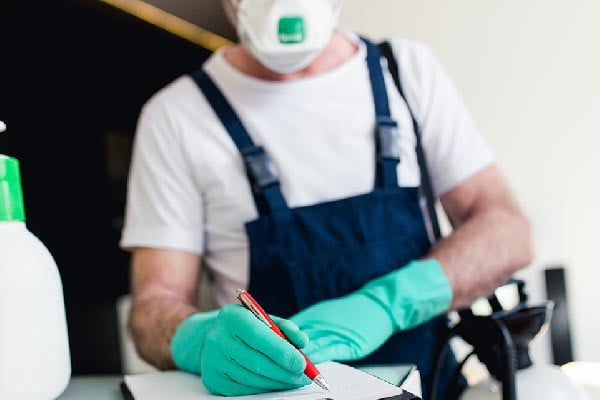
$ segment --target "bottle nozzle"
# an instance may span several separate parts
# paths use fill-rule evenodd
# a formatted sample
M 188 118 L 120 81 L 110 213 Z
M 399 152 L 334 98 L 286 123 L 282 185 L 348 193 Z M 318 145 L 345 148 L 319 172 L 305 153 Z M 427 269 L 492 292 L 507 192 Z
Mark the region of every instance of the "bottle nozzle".
M 0 222 L 11 221 L 25 221 L 24 205 L 23 200 L 21 184 L 19 163 L 17 159 L 0 154 Z M 0 134 L 6 130 L 6 126 L 4 122 L 0 121 Z

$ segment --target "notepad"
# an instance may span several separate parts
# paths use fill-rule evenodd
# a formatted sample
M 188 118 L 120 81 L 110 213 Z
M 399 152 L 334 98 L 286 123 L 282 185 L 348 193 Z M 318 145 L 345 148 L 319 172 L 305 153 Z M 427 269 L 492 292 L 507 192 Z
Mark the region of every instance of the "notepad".
M 319 370 L 327 380 L 331 387 L 331 391 L 326 391 L 313 384 L 298 389 L 234 397 L 235 400 L 322 400 L 326 399 L 341 400 L 371 400 L 399 395 L 403 393 L 402 389 L 358 369 L 336 362 L 326 362 L 318 365 Z M 224 399 L 225 397 L 210 394 L 203 385 L 200 377 L 180 371 L 167 371 L 136 375 L 125 375 L 125 382 L 135 400 L 209 400 Z

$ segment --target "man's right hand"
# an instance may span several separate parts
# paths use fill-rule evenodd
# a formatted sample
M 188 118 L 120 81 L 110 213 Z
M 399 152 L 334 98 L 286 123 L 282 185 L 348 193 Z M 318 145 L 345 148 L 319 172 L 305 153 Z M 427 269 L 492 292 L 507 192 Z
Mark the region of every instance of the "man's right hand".
M 193 314 L 182 322 L 177 329 L 171 341 L 171 353 L 176 365 L 183 370 L 201 375 L 204 385 L 211 393 L 228 396 L 255 394 L 271 391 L 297 388 L 312 383 L 303 373 L 305 366 L 305 360 L 299 351 L 289 343 L 278 336 L 250 312 L 239 305 L 227 305 L 218 311 Z M 307 344 L 308 338 L 293 322 L 273 316 L 274 321 L 295 346 L 302 348 Z

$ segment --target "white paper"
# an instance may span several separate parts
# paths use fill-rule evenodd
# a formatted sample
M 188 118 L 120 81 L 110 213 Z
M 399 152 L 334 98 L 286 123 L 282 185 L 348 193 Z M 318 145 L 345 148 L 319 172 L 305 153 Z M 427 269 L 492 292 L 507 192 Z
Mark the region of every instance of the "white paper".
M 146 374 L 125 376 L 125 381 L 135 400 L 212 400 L 217 399 L 254 400 L 258 399 L 273 400 L 372 400 L 402 394 L 402 389 L 355 368 L 335 362 L 327 362 L 318 365 L 318 368 L 331 387 L 331 391 L 326 391 L 314 384 L 293 390 L 265 393 L 256 395 L 229 397 L 216 396 L 208 393 L 201 381 L 200 377 L 180 371 L 157 372 Z

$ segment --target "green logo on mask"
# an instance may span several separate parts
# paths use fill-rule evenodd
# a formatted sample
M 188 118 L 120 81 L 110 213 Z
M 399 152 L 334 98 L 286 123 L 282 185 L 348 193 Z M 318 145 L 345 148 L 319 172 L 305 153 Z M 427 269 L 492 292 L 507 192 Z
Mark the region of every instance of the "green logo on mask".
M 285 44 L 296 44 L 304 42 L 305 38 L 305 34 L 304 21 L 302 17 L 296 16 L 289 17 L 282 17 L 279 21 L 278 31 L 278 35 L 280 43 Z

